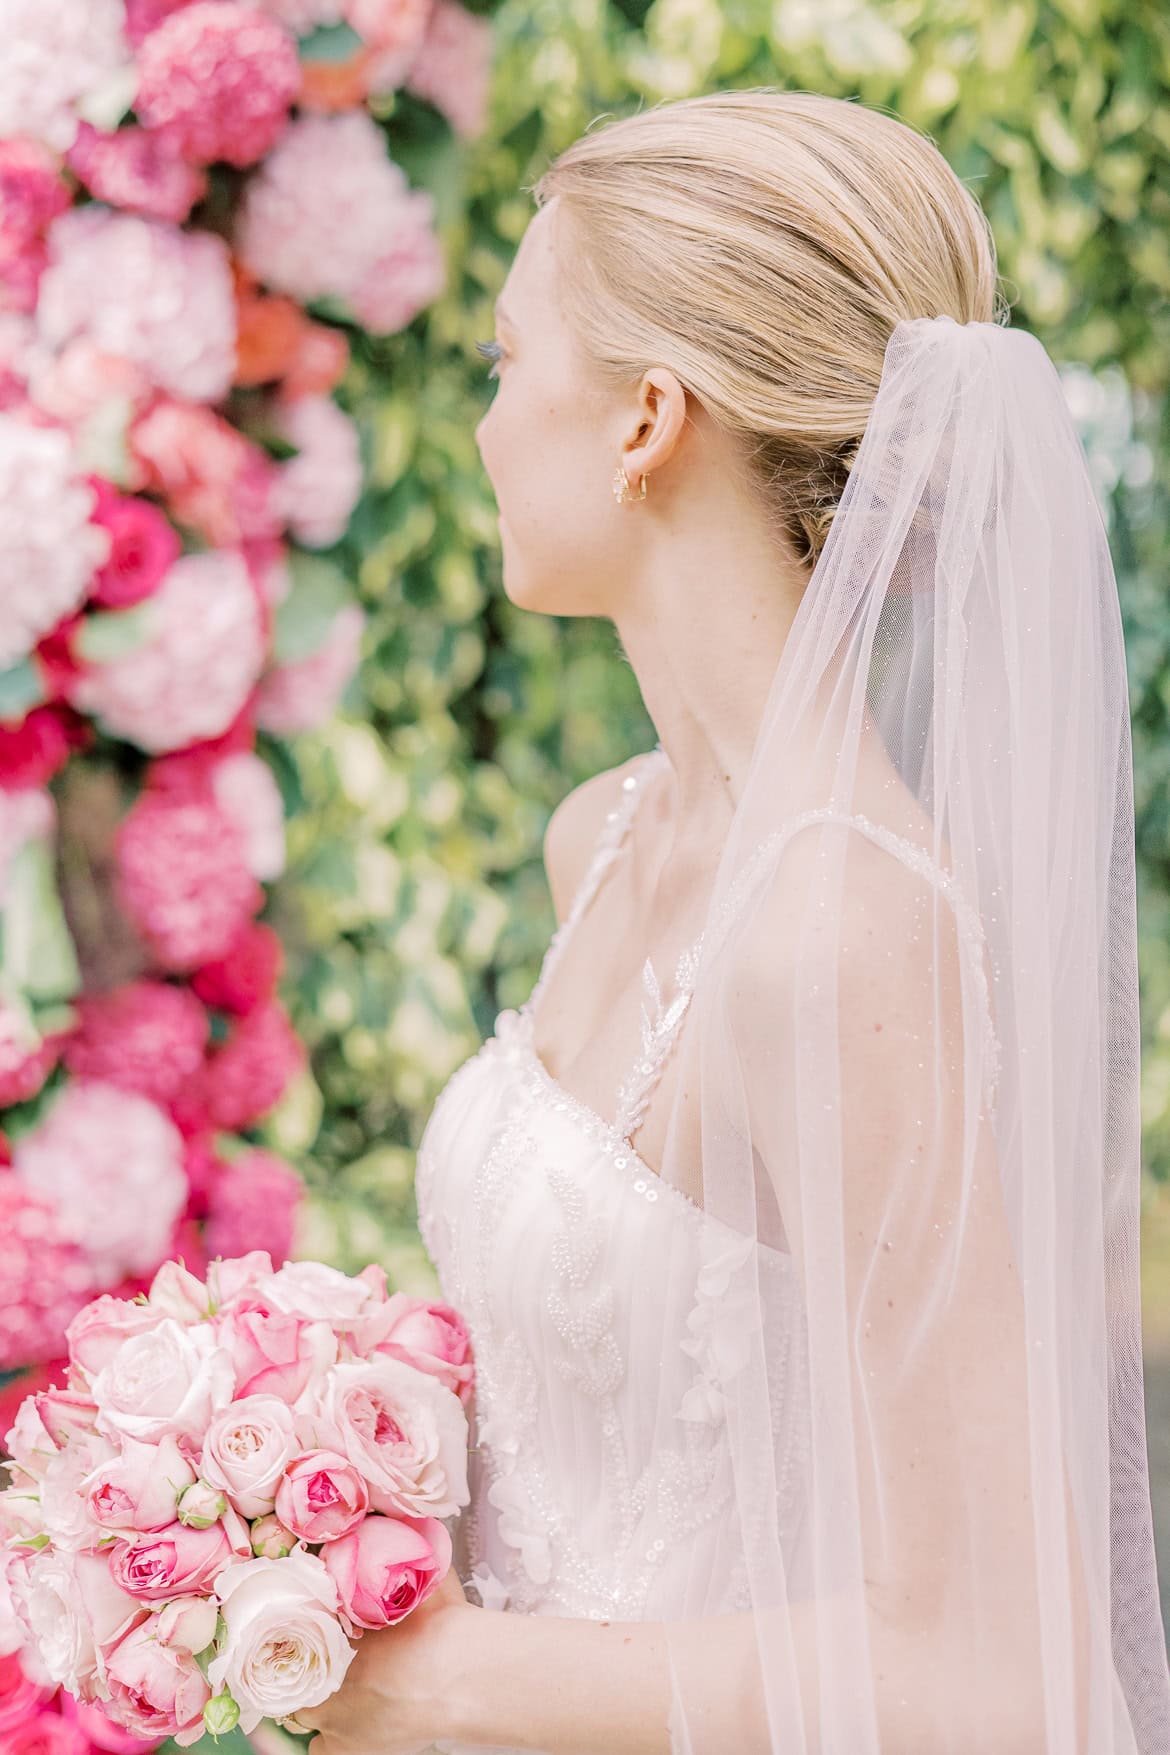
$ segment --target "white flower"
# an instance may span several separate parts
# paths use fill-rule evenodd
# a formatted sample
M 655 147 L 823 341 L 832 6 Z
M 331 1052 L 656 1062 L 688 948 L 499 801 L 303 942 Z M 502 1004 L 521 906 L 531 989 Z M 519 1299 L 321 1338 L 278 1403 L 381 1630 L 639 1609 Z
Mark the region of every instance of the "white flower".
M 229 1496 L 242 1516 L 251 1519 L 272 1513 L 274 1508 L 276 1489 L 286 1466 L 300 1449 L 291 1409 L 275 1396 L 261 1394 L 240 1398 L 214 1416 L 208 1428 L 202 1451 L 201 1470 L 203 1479 Z
M 271 769 L 263 759 L 251 752 L 238 752 L 216 763 L 211 773 L 211 784 L 216 803 L 237 827 L 251 874 L 262 882 L 271 882 L 282 874 L 285 866 L 286 850 L 283 801 Z
M 278 1718 L 319 1705 L 338 1690 L 355 1652 L 337 1620 L 337 1590 L 323 1562 L 300 1547 L 277 1561 L 261 1558 L 226 1567 L 215 1584 L 227 1628 L 218 1654 L 209 1665 L 208 1680 L 217 1692 L 226 1688 L 240 1708 L 240 1731 L 250 1733 L 263 1718 Z
M 89 522 L 95 496 L 82 478 L 69 436 L 64 431 L 34 426 L 12 414 L 0 413 L 0 642 L 0 671 L 27 655 L 37 641 L 83 602 L 96 569 L 108 554 L 109 535 Z
M 73 144 L 81 116 L 112 125 L 133 95 L 134 85 L 129 48 L 124 35 L 124 0 L 0 0 L 0 138 L 21 135 L 39 139 L 63 153 Z
M 145 1441 L 185 1436 L 201 1444 L 213 1414 L 231 1402 L 235 1375 L 229 1353 L 217 1344 L 210 1326 L 185 1327 L 169 1318 L 153 1329 L 128 1338 L 94 1380 L 92 1394 L 99 1407 L 98 1428 L 112 1435 L 122 1434 Z

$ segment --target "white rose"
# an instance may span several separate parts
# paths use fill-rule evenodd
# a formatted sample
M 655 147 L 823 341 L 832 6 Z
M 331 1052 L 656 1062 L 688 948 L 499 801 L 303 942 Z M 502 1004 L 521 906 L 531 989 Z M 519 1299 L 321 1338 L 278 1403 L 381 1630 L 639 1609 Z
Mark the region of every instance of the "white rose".
M 261 1558 L 224 1568 L 215 1585 L 226 1627 L 219 1653 L 208 1666 L 208 1680 L 215 1692 L 226 1688 L 240 1709 L 239 1730 L 248 1735 L 263 1718 L 278 1718 L 319 1705 L 338 1690 L 355 1652 L 337 1620 L 338 1600 L 336 1588 L 322 1561 L 300 1547 L 287 1557 L 274 1560 Z
M 318 1261 L 287 1262 L 275 1273 L 258 1281 L 253 1288 L 254 1295 L 272 1310 L 316 1320 L 324 1319 L 344 1328 L 381 1302 L 376 1293 L 366 1281 L 345 1274 Z
M 253 1519 L 273 1512 L 277 1486 L 289 1461 L 301 1450 L 290 1407 L 275 1396 L 259 1394 L 239 1399 L 213 1417 L 204 1441 L 201 1463 L 202 1479 L 226 1494 L 244 1517 Z
M 117 1448 L 99 1433 L 77 1437 L 54 1456 L 46 1469 L 40 1488 L 41 1527 L 57 1549 L 72 1552 L 95 1549 L 109 1533 L 91 1518 L 83 1483 L 92 1471 L 115 1459 Z
M 368 1483 L 372 1508 L 383 1513 L 444 1518 L 467 1504 L 467 1419 L 458 1396 L 436 1378 L 404 1362 L 386 1357 L 339 1363 L 328 1372 L 318 1391 L 315 1408 L 298 1414 L 298 1428 L 307 1447 L 334 1449 L 346 1456 Z
M 161 1265 L 155 1274 L 148 1293 L 148 1303 L 150 1308 L 185 1325 L 193 1324 L 209 1315 L 209 1297 L 206 1285 L 177 1261 L 169 1260 Z
M 145 1441 L 184 1436 L 201 1443 L 212 1414 L 232 1401 L 234 1372 L 229 1353 L 218 1345 L 209 1324 L 185 1327 L 169 1317 L 152 1330 L 128 1338 L 94 1380 L 92 1394 L 99 1407 L 98 1429 L 115 1437 L 122 1434 Z
M 52 1682 L 87 1701 L 103 1693 L 105 1670 L 99 1648 L 120 1637 L 144 1612 L 144 1607 L 114 1585 L 105 1558 L 65 1554 L 46 1547 L 9 1575 L 14 1598 L 31 1635 L 31 1642 Z

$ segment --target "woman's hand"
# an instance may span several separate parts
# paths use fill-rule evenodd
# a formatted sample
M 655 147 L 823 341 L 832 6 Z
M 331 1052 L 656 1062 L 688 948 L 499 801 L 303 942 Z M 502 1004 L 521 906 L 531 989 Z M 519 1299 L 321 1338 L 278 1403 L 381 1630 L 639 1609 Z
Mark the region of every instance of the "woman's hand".
M 363 1633 L 340 1689 L 324 1703 L 294 1716 L 290 1727 L 318 1731 L 308 1745 L 308 1755 L 420 1755 L 438 1738 L 451 1735 L 447 1706 L 467 1617 L 480 1612 L 468 1601 L 453 1565 L 439 1586 L 397 1625 Z

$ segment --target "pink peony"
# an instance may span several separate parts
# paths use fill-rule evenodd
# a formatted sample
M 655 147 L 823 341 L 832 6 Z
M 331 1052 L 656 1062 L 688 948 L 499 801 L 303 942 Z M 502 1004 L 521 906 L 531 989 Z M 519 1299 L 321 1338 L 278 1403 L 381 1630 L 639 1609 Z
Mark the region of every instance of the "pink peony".
M 90 593 L 92 602 L 106 608 L 126 608 L 153 594 L 181 553 L 181 544 L 176 531 L 157 508 L 141 498 L 121 495 L 107 482 L 95 476 L 90 480 L 97 496 L 92 521 L 110 534 L 110 553 L 97 574 Z
M 97 717 L 108 732 L 153 752 L 172 750 L 223 733 L 247 701 L 265 658 L 265 637 L 260 606 L 243 558 L 231 551 L 184 555 L 171 567 L 158 590 L 142 607 L 144 638 L 121 656 L 88 666 L 69 688 L 71 705 Z
M 259 726 L 282 738 L 317 727 L 330 717 L 360 661 L 365 614 L 357 604 L 347 604 L 337 611 L 322 646 L 308 657 L 270 669 L 261 680 L 256 697 L 256 715 Z
M 248 868 L 242 846 L 232 824 L 216 806 L 147 792 L 140 797 L 118 831 L 116 888 L 120 903 L 163 969 L 183 972 L 226 953 L 246 920 L 259 909 L 264 895 Z
M 206 1006 L 244 1015 L 274 994 L 284 961 L 283 945 L 276 931 L 264 923 L 248 921 L 222 958 L 201 965 L 191 976 L 191 988 Z
M 235 427 L 208 408 L 160 399 L 134 422 L 129 437 L 132 459 L 141 472 L 137 485 L 164 497 L 176 521 L 197 531 L 213 547 L 223 547 L 274 538 L 284 516 L 276 497 L 280 479 L 278 466 Z
M 347 1458 L 327 1450 L 314 1450 L 295 1457 L 288 1462 L 276 1487 L 275 1502 L 276 1515 L 286 1527 L 307 1543 L 333 1542 L 351 1533 L 366 1515 L 369 1507 L 368 1493 L 360 1473 Z
M 5 0 L 0 12 L 0 32 L 5 48 L 0 60 L 0 137 L 26 136 L 64 152 L 74 140 L 82 107 L 121 110 L 132 96 L 133 86 L 129 48 L 124 35 L 123 0 L 87 0 L 80 7 L 75 0 Z
M 59 1355 L 66 1325 L 95 1289 L 93 1271 L 84 1253 L 69 1234 L 49 1198 L 31 1188 L 11 1170 L 0 1170 L 0 1209 L 4 1215 L 0 1233 L 0 1372 Z
M 126 1274 L 151 1271 L 166 1253 L 173 1226 L 187 1200 L 180 1135 L 163 1111 L 143 1097 L 102 1082 L 76 1082 L 65 1087 L 41 1122 L 14 1145 L 14 1169 L 28 1187 L 55 1202 L 62 1232 L 80 1247 L 98 1279 L 107 1284 Z
M 139 53 L 139 82 L 134 108 L 140 120 L 193 162 L 206 165 L 223 159 L 239 169 L 254 164 L 274 147 L 287 122 L 289 108 L 300 89 L 300 65 L 294 40 L 275 20 L 238 7 L 233 0 L 200 0 L 177 11 L 145 39 Z
M 91 195 L 113 207 L 145 217 L 182 224 L 207 190 L 207 174 L 188 162 L 170 140 L 133 125 L 108 133 L 100 132 L 88 123 L 83 123 L 67 156 L 68 165 Z
M 456 0 L 433 0 L 423 45 L 410 67 L 406 82 L 409 91 L 430 101 L 463 137 L 474 137 L 485 129 L 494 36 L 489 19 L 473 15 Z
M 82 995 L 76 1003 L 78 1028 L 65 1047 L 65 1062 L 76 1077 L 101 1080 L 125 1090 L 138 1092 L 165 1108 L 201 1069 L 210 1026 L 204 1008 L 188 988 L 156 980 L 140 979 L 111 990 Z
M 149 1621 L 126 1635 L 107 1657 L 107 1673 L 111 1705 L 122 1723 L 141 1737 L 152 1738 L 202 1730 L 202 1711 L 212 1691 L 191 1654 L 161 1643 Z
M 210 1193 L 204 1236 L 208 1254 L 231 1258 L 241 1255 L 249 1248 L 263 1248 L 278 1265 L 286 1261 L 295 1242 L 297 1214 L 305 1192 L 300 1178 L 292 1167 L 272 1153 L 257 1147 L 242 1154 L 222 1170 Z
M 308 547 L 325 548 L 337 543 L 344 534 L 361 492 L 363 473 L 357 426 L 329 396 L 304 396 L 277 406 L 277 428 L 282 437 L 297 447 L 298 455 L 283 464 L 277 500 L 281 515 L 297 541 Z
M 354 1531 L 325 1546 L 321 1557 L 336 1586 L 344 1613 L 360 1628 L 375 1629 L 399 1622 L 431 1594 L 449 1570 L 452 1557 L 451 1537 L 443 1524 L 435 1517 L 408 1518 L 373 1516 L 366 1518 Z
M 271 288 L 304 302 L 330 297 L 343 301 L 364 326 L 381 334 L 402 328 L 444 289 L 446 268 L 433 229 L 433 200 L 427 192 L 411 190 L 402 169 L 387 156 L 384 135 L 367 113 L 357 111 L 337 116 L 305 116 L 296 121 L 247 186 L 240 211 L 237 244 L 243 263 Z
M 33 238 L 43 232 L 50 222 L 71 205 L 71 192 L 60 173 L 60 164 L 56 155 L 35 139 L 0 139 L 0 236 L 15 239 Z
M 112 211 L 96 203 L 70 210 L 52 223 L 48 232 L 50 263 L 42 279 L 36 315 L 40 337 L 58 350 L 77 336 L 87 336 L 101 351 L 140 366 L 158 388 L 178 397 L 213 403 L 226 395 L 235 375 L 236 313 L 228 249 L 221 238 L 207 231 L 183 231 L 164 222 Z
M 0 597 L 0 671 L 11 666 L 29 653 L 38 639 L 83 602 L 95 572 L 108 554 L 109 536 L 89 522 L 95 496 L 81 473 L 67 433 L 36 425 L 11 414 L 0 413 L 0 574 L 5 582 Z

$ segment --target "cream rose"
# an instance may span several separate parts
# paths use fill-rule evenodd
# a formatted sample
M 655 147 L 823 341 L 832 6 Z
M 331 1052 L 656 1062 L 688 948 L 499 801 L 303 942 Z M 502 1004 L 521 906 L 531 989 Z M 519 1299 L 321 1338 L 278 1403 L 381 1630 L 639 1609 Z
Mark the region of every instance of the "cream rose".
M 201 1443 L 213 1413 L 229 1404 L 234 1391 L 234 1373 L 229 1354 L 219 1346 L 209 1324 L 187 1327 L 167 1317 L 154 1329 L 127 1339 L 94 1379 L 93 1396 L 100 1408 L 98 1423 L 101 1431 L 152 1442 L 171 1435 Z
M 201 1472 L 203 1479 L 226 1494 L 242 1515 L 250 1520 L 269 1514 L 274 1510 L 275 1496 L 286 1466 L 300 1450 L 291 1409 L 275 1396 L 246 1396 L 215 1414 L 208 1428 L 202 1451 Z
M 226 1628 L 219 1653 L 210 1663 L 207 1677 L 215 1693 L 226 1688 L 240 1709 L 239 1730 L 248 1735 L 264 1717 L 278 1718 L 319 1705 L 338 1690 L 355 1652 L 337 1620 L 338 1592 L 323 1563 L 302 1548 L 282 1559 L 259 1558 L 226 1568 L 215 1583 Z

